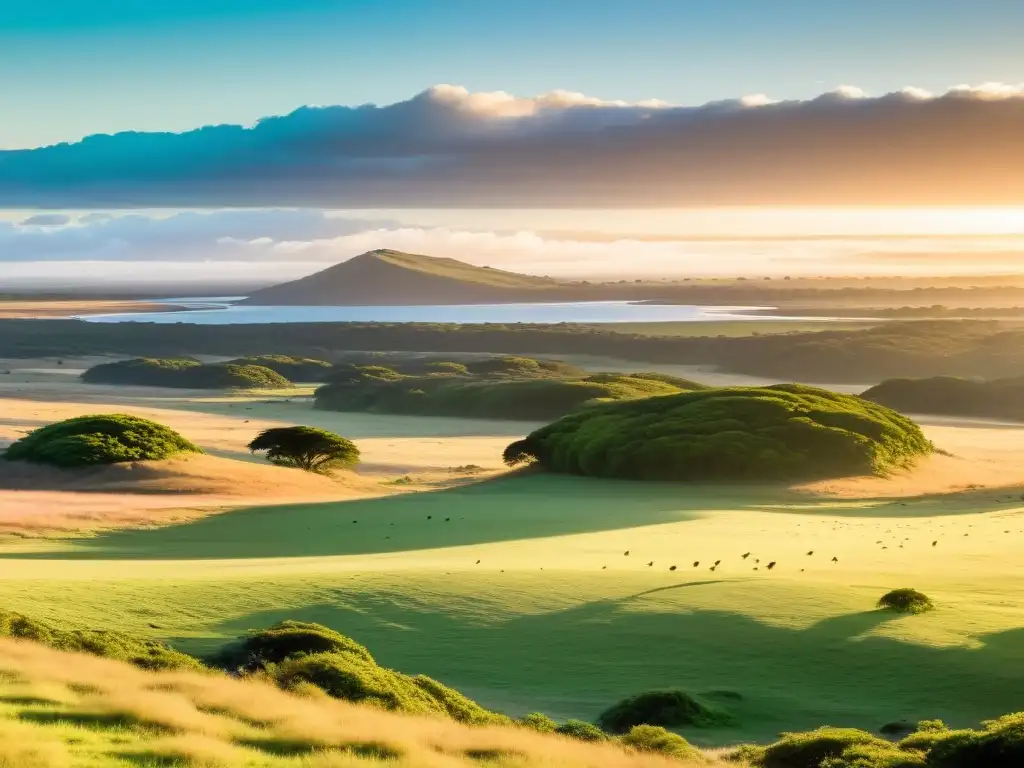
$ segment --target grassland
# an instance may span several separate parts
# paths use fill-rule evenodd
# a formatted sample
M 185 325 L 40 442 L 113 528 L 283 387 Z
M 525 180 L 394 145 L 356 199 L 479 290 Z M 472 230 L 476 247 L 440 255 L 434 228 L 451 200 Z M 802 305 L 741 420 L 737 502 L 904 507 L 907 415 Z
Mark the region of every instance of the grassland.
M 875 730 L 888 721 L 938 718 L 958 727 L 1020 709 L 1024 574 L 1018 546 L 1024 527 L 1022 428 L 991 425 L 928 426 L 926 435 L 951 453 L 916 473 L 869 481 L 835 481 L 810 487 L 647 484 L 531 474 L 503 475 L 475 483 L 438 484 L 425 492 L 323 503 L 252 507 L 156 529 L 117 531 L 79 538 L 7 538 L 0 557 L 0 606 L 64 626 L 114 629 L 163 640 L 191 653 L 210 653 L 244 632 L 288 618 L 325 623 L 367 645 L 382 664 L 401 671 L 428 674 L 488 707 L 515 716 L 539 710 L 559 719 L 591 719 L 623 697 L 654 688 L 681 688 L 729 712 L 735 726 L 683 731 L 695 743 L 715 745 L 771 740 L 778 731 L 814 728 L 826 722 Z M 121 409 L 163 421 L 218 456 L 241 455 L 245 439 L 266 425 L 309 422 L 353 437 L 367 459 L 369 477 L 391 478 L 473 463 L 488 469 L 499 462 L 500 448 L 529 425 L 312 411 L 308 403 L 268 397 L 205 397 L 121 391 Z M 5 401 L 5 426 L 89 407 L 75 397 L 100 397 L 95 387 L 51 383 Z M 937 609 L 914 617 L 874 609 L 879 596 L 896 587 L 914 587 L 930 595 Z
M 298 698 L 255 680 L 233 680 L 223 676 L 181 672 L 152 674 L 106 659 L 58 653 L 31 643 L 0 641 L 0 764 L 12 768 L 157 768 L 164 765 L 200 768 L 347 768 L 400 765 L 421 768 L 458 768 L 481 765 L 563 768 L 659 768 L 695 765 L 697 761 L 672 762 L 610 744 L 586 744 L 517 727 L 472 728 L 446 720 L 398 715 L 320 697 Z
M 699 337 L 740 337 L 825 331 L 858 330 L 878 325 L 879 321 L 865 320 L 847 320 L 807 319 L 795 320 L 765 319 L 670 322 L 605 323 L 592 326 L 598 330 L 609 330 L 621 333 L 638 335 L 694 338 Z

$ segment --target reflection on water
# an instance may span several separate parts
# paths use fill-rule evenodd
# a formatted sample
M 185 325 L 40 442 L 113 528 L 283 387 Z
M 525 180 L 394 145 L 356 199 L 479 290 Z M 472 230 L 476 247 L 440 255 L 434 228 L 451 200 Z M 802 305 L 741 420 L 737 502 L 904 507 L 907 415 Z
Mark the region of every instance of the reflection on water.
M 90 322 L 135 322 L 207 324 L 211 325 L 255 323 L 356 322 L 499 323 L 503 324 L 524 323 L 552 324 L 565 323 L 692 322 L 723 320 L 767 320 L 763 317 L 744 314 L 761 307 L 670 305 L 641 304 L 621 301 L 420 306 L 240 306 L 229 303 L 239 297 L 201 298 L 165 300 L 165 303 L 190 308 L 186 311 L 97 315 L 80 317 Z M 772 319 L 802 319 L 789 317 Z

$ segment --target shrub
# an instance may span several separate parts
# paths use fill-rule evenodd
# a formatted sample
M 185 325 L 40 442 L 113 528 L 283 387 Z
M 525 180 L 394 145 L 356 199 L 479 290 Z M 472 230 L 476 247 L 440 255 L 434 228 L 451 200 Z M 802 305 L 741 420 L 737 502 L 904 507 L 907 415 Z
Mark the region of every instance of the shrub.
M 519 722 L 522 726 L 541 733 L 553 733 L 557 731 L 558 725 L 555 721 L 543 713 L 536 712 L 525 715 Z
M 86 653 L 127 662 L 144 669 L 157 670 L 200 670 L 204 668 L 200 661 L 188 655 L 175 650 L 157 641 L 137 638 L 122 632 L 98 630 L 65 630 L 54 627 L 17 613 L 0 611 L 0 636 L 34 641 L 58 650 Z
M 533 420 L 550 420 L 583 407 L 611 400 L 624 400 L 679 393 L 679 389 L 668 383 L 629 375 L 601 374 L 581 379 L 546 377 L 505 377 L 488 379 L 460 376 L 429 375 L 416 377 L 397 374 L 393 377 L 368 374 L 364 373 L 336 379 L 317 390 L 315 404 L 318 409 L 463 417 Z
M 852 746 L 844 750 L 842 754 L 836 757 L 827 758 L 820 763 L 820 768 L 923 768 L 927 765 L 924 756 L 919 753 L 907 752 L 893 746 L 869 745 L 865 744 Z
M 620 739 L 623 744 L 638 751 L 663 754 L 680 759 L 700 759 L 700 752 L 681 736 L 671 732 L 662 727 L 650 725 L 635 725 Z
M 300 683 L 312 683 L 331 697 L 369 704 L 388 710 L 417 714 L 440 714 L 463 722 L 479 724 L 508 722 L 506 717 L 488 711 L 457 692 L 429 678 L 419 676 L 413 677 L 382 667 L 358 654 L 347 652 L 330 652 L 292 656 L 271 669 L 271 673 L 280 686 L 289 689 Z
M 318 653 L 347 653 L 361 658 L 370 663 L 375 663 L 369 651 L 364 647 L 345 635 L 320 624 L 286 620 L 265 629 L 254 632 L 237 643 L 227 648 L 219 657 L 219 664 L 227 668 L 238 668 L 248 671 L 264 668 L 293 657 Z
M 919 413 L 1016 419 L 1024 418 L 1024 378 L 1020 377 L 984 381 L 944 376 L 916 379 L 890 379 L 865 391 L 862 396 L 897 410 Z
M 590 723 L 574 719 L 570 719 L 556 728 L 555 732 L 562 735 L 582 741 L 593 742 L 598 742 L 607 740 L 608 736 L 598 727 Z
M 297 468 L 313 472 L 324 473 L 335 469 L 351 467 L 358 463 L 360 454 L 355 444 L 343 437 L 322 429 L 306 426 L 295 426 L 266 429 L 246 446 L 252 452 L 266 452 L 267 460 L 277 465 Z
M 673 727 L 690 726 L 711 726 L 729 724 L 731 720 L 728 715 L 705 706 L 683 691 L 674 690 L 648 692 L 629 697 L 617 703 L 601 714 L 598 720 L 599 725 L 605 730 L 612 733 L 625 733 L 635 726 L 648 725 Z
M 92 367 L 81 375 L 85 382 L 95 383 L 204 389 L 229 388 L 288 388 L 292 384 L 278 373 L 265 366 L 236 362 L 217 364 L 203 364 L 191 358 L 159 359 L 147 358 L 136 359 L 107 363 Z
M 78 417 L 45 426 L 34 431 L 12 444 L 4 454 L 5 459 L 37 462 L 67 468 L 137 461 L 164 459 L 183 452 L 200 453 L 200 449 L 173 430 L 161 424 L 126 414 L 104 414 Z
M 518 356 L 506 356 L 468 361 L 465 366 L 471 374 L 488 377 L 499 376 L 534 377 L 554 376 L 559 377 L 581 376 L 586 374 L 583 370 L 575 366 L 556 360 L 540 360 Z
M 924 594 L 912 588 L 900 588 L 892 590 L 881 597 L 877 603 L 877 607 L 903 613 L 917 614 L 932 610 L 934 606 L 931 600 Z
M 224 651 L 217 660 L 219 666 L 244 673 L 263 672 L 285 689 L 301 690 L 310 684 L 332 697 L 371 704 L 385 709 L 422 714 L 440 714 L 465 723 L 506 723 L 508 718 L 488 711 L 460 693 L 426 676 L 410 676 L 379 666 L 366 648 L 345 635 L 319 624 L 294 621 L 283 621 L 266 629 L 255 632 Z
M 987 768 L 1018 768 L 1024 764 L 1024 712 L 1004 716 L 995 720 L 984 722 L 982 730 L 950 731 L 932 745 L 927 758 L 928 768 L 973 768 L 978 765 Z
M 253 365 L 268 368 L 291 382 L 319 382 L 328 380 L 333 372 L 333 367 L 331 363 L 317 359 L 302 357 L 294 357 L 283 355 L 258 355 L 260 356 L 245 357 L 230 361 L 232 365 L 246 366 Z
M 856 474 L 882 474 L 934 449 L 914 422 L 888 408 L 854 397 L 806 386 L 790 384 L 759 388 L 722 388 L 608 404 L 568 415 L 508 446 L 504 458 L 510 466 L 532 457 L 548 470 L 612 478 L 663 480 L 796 480 Z
M 891 743 L 860 730 L 828 727 L 824 727 L 808 732 L 783 734 L 779 741 L 767 746 L 753 750 L 747 756 L 754 758 L 752 762 L 761 768 L 820 768 L 826 760 L 841 757 L 845 751 L 853 747 L 873 747 L 877 749 L 892 749 Z

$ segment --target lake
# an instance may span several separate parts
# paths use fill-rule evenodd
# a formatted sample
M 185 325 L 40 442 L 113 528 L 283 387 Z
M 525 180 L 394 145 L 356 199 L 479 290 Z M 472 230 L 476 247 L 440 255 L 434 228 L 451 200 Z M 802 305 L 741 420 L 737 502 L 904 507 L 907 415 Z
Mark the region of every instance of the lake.
M 205 325 L 318 322 L 455 323 L 463 324 L 490 323 L 508 324 L 517 323 L 553 324 L 564 323 L 694 322 L 732 320 L 792 320 L 805 318 L 791 317 L 766 318 L 747 313 L 771 307 L 668 305 L 641 304 L 623 301 L 459 305 L 391 306 L 241 306 L 232 304 L 241 297 L 185 298 L 156 302 L 188 308 L 180 311 L 144 312 L 81 316 L 77 318 L 90 322 L 111 323 L 129 322 L 201 324 Z

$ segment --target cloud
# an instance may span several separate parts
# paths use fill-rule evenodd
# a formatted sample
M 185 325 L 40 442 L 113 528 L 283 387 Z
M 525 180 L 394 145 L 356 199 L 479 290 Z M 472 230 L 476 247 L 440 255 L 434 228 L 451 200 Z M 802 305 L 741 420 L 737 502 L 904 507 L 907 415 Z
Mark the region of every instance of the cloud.
M 71 221 L 70 217 L 62 214 L 39 214 L 30 216 L 21 221 L 21 226 L 36 226 L 45 227 L 66 225 Z
M 303 107 L 287 115 L 264 118 L 253 126 L 217 125 L 182 133 L 127 133 L 92 136 L 73 144 L 0 152 L 0 206 L 45 208 L 290 206 L 301 207 L 539 207 L 834 204 L 1024 204 L 1024 85 L 989 84 L 956 87 L 938 96 L 914 87 L 874 97 L 851 85 L 803 101 L 773 101 L 762 94 L 686 108 L 657 101 L 606 101 L 562 90 L 526 99 L 502 92 L 476 93 L 444 84 L 392 105 Z

